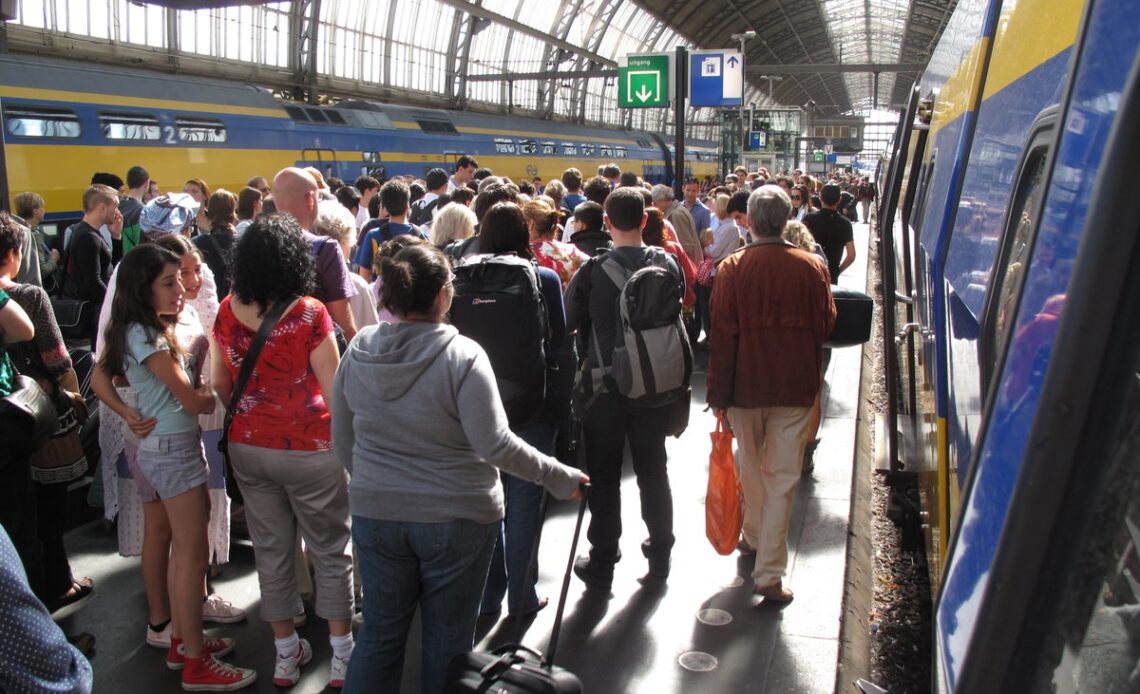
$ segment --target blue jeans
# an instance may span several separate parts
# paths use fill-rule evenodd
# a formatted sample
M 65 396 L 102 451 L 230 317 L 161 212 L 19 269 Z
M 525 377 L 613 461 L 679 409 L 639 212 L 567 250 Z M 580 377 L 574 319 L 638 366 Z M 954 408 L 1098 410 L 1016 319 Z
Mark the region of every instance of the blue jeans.
M 420 523 L 379 520 L 353 515 L 352 533 L 362 578 L 367 594 L 364 604 L 364 622 L 351 661 L 344 689 L 345 694 L 362 693 L 396 694 L 400 689 L 407 636 L 417 606 L 421 609 L 422 643 L 421 690 L 423 694 L 442 693 L 448 664 L 455 655 L 471 650 L 479 604 L 498 525 L 459 520 L 443 523 Z
M 508 598 L 508 615 L 524 615 L 535 610 L 539 604 L 535 587 L 537 580 L 537 556 L 529 580 L 526 578 L 535 536 L 541 525 L 540 508 L 545 491 L 544 487 L 501 472 L 506 508 L 505 517 L 500 526 L 480 609 L 481 613 L 494 613 L 500 610 L 504 592 Z M 553 451 L 555 429 L 550 422 L 544 418 L 515 433 L 521 438 L 541 452 L 550 455 Z

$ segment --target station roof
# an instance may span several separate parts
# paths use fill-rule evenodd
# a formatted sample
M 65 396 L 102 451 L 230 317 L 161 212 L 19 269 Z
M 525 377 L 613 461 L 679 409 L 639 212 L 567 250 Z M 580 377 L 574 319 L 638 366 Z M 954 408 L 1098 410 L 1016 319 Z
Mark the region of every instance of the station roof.
M 305 54 L 296 50 L 308 18 L 318 22 L 309 54 L 326 84 L 379 86 L 387 97 L 417 91 L 440 106 L 465 109 L 483 102 L 575 120 L 667 131 L 671 121 L 665 109 L 621 112 L 614 102 L 613 76 L 619 57 L 630 53 L 671 52 L 680 44 L 692 48 L 740 48 L 740 34 L 756 32 L 743 43 L 748 69 L 745 103 L 806 108 L 817 115 L 900 108 L 951 14 L 956 0 L 558 0 L 296 0 L 289 2 L 255 2 L 228 0 L 111 0 L 106 4 L 43 0 L 18 4 L 26 14 L 10 23 L 9 43 L 18 51 L 26 41 L 44 53 L 42 37 L 24 37 L 12 27 L 76 38 L 66 51 L 94 38 L 108 38 L 122 54 L 131 43 L 170 50 L 252 64 L 247 74 L 263 80 L 295 76 Z M 689 122 L 715 131 L 718 116 L 712 109 L 690 109 Z

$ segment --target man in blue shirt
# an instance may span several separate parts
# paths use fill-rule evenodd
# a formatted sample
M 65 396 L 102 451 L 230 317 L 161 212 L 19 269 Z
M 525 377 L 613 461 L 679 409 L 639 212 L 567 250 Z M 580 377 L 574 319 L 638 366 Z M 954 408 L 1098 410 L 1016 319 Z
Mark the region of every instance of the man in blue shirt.
M 684 206 L 690 213 L 694 220 L 698 236 L 706 229 L 715 228 L 711 222 L 711 210 L 699 200 L 700 184 L 696 178 L 689 178 L 683 186 Z
M 401 234 L 410 234 L 425 238 L 424 234 L 417 228 L 407 223 L 410 197 L 410 188 L 402 181 L 394 178 L 383 185 L 379 193 L 381 204 L 389 215 L 387 224 L 368 232 L 361 242 L 354 260 L 360 275 L 370 283 L 373 279 L 373 260 L 380 246 L 385 242 Z

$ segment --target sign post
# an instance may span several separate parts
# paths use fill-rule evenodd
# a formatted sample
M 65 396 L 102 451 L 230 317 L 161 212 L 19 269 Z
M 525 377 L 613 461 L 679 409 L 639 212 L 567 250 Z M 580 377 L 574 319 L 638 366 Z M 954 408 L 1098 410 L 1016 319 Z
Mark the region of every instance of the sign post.
M 619 60 L 618 73 L 618 106 L 622 108 L 642 108 L 667 107 L 670 95 L 670 54 L 653 54 L 635 55 L 631 54 Z
M 675 199 L 682 200 L 683 196 L 682 190 L 685 179 L 685 105 L 687 82 L 686 58 L 687 50 L 684 46 L 677 46 L 676 51 L 676 84 L 674 105 L 675 117 L 675 126 L 674 179 L 673 184 Z

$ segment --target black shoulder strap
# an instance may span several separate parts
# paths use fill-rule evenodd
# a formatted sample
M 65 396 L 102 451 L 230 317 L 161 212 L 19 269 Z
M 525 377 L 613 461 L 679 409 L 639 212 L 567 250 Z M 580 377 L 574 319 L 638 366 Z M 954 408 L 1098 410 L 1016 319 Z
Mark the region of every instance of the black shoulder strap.
M 242 365 L 232 391 L 230 400 L 224 420 L 222 438 L 227 439 L 236 407 L 243 393 L 261 352 L 270 334 L 282 316 L 287 307 L 293 303 L 296 299 L 285 299 L 273 305 L 263 319 L 257 334 L 251 343 L 243 360 Z

